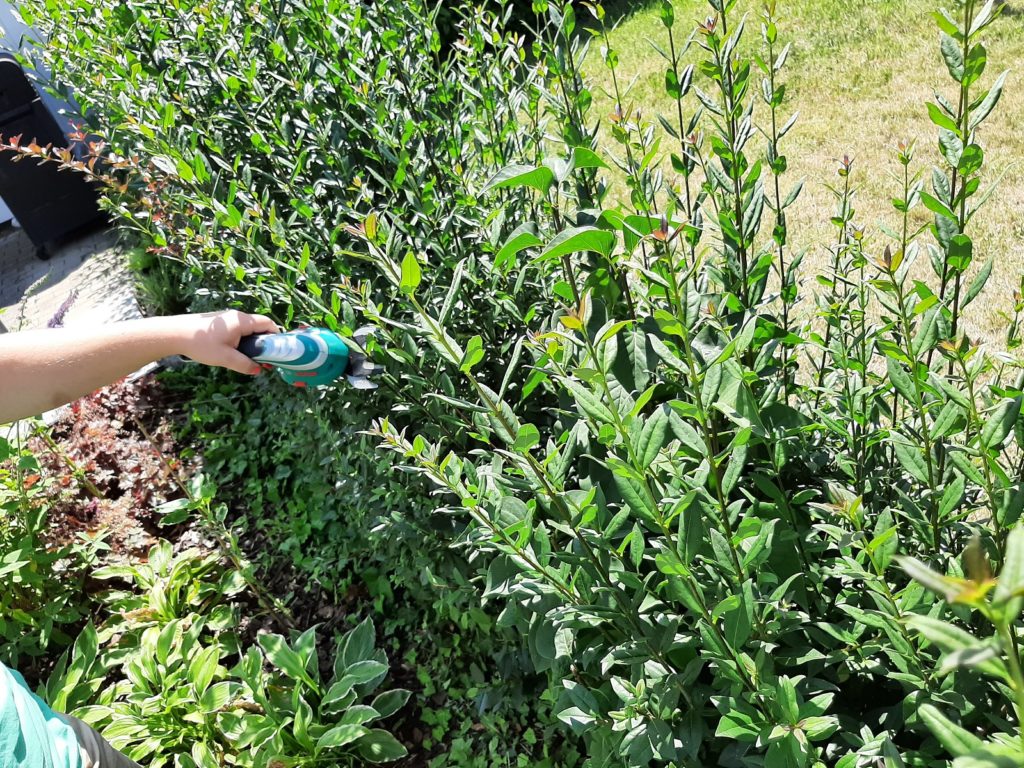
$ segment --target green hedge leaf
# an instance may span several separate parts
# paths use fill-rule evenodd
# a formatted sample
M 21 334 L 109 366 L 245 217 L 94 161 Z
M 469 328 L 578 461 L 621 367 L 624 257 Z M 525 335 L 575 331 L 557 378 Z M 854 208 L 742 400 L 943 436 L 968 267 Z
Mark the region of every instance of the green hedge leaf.
M 569 229 L 561 233 L 551 240 L 539 256 L 540 259 L 552 259 L 579 252 L 597 252 L 609 258 L 615 242 L 615 235 L 612 231 L 602 230 L 592 226 L 584 226 Z
M 543 193 L 547 191 L 555 181 L 555 176 L 551 169 L 545 166 L 533 166 L 518 164 L 514 164 L 505 167 L 493 175 L 485 184 L 482 191 L 487 192 L 504 188 L 513 188 L 525 186 L 531 187 Z

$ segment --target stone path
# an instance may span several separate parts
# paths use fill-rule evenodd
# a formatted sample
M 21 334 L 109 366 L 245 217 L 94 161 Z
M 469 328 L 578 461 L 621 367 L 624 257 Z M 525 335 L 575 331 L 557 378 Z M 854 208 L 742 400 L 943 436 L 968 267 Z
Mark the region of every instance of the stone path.
M 64 302 L 74 297 L 64 319 L 64 324 L 98 324 L 141 316 L 135 299 L 132 279 L 126 265 L 126 254 L 118 247 L 113 230 L 103 230 L 85 235 L 58 248 L 49 260 L 43 261 L 36 258 L 34 248 L 22 230 L 13 228 L 0 233 L 0 328 L 9 331 L 44 328 Z

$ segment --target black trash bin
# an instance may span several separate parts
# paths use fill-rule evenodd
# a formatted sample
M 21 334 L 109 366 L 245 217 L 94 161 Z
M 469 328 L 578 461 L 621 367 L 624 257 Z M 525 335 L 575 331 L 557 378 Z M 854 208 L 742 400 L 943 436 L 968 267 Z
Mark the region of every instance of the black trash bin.
M 98 191 L 82 174 L 69 170 L 61 170 L 58 164 L 27 158 L 14 162 L 14 152 L 0 152 L 0 196 L 32 242 L 39 258 L 47 258 L 51 245 L 78 231 L 102 221 L 105 216 L 98 206 Z M 22 145 L 34 141 L 40 145 L 68 146 L 68 140 L 18 63 L 12 58 L 0 55 L 0 135 L 7 141 L 20 134 Z

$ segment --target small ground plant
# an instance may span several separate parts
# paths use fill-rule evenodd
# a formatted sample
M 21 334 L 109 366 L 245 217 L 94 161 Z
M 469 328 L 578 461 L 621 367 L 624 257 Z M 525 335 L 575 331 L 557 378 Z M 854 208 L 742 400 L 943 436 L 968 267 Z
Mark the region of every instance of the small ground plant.
M 265 768 L 286 765 L 354 765 L 394 761 L 407 753 L 405 747 L 387 731 L 372 725 L 398 711 L 408 698 L 408 691 L 395 689 L 370 697 L 389 671 L 385 656 L 374 648 L 374 627 L 368 620 L 338 639 L 333 653 L 327 656 L 329 673 L 322 674 L 315 627 L 289 639 L 274 633 L 259 634 L 256 644 L 246 646 L 240 634 L 238 606 L 230 600 L 246 589 L 239 572 L 222 567 L 217 556 L 187 550 L 175 554 L 167 541 L 152 548 L 146 564 L 107 567 L 96 572 L 97 578 L 121 580 L 127 590 L 111 590 L 103 601 L 110 617 L 97 627 L 90 623 L 47 682 L 45 692 L 52 706 L 80 717 L 101 731 L 114 747 L 147 765 L 181 768 L 215 768 L 225 765 Z
M 40 463 L 13 431 L 8 437 L 0 436 L 0 550 L 3 554 L 0 567 L 5 586 L 0 601 L 0 659 L 30 675 L 45 673 L 50 658 L 71 644 L 79 626 L 84 622 L 89 610 L 84 587 L 86 569 L 94 560 L 103 542 L 83 540 L 73 544 L 53 546 L 49 540 L 48 506 L 45 502 L 47 488 L 54 482 L 53 478 L 44 478 Z
M 231 535 L 215 514 L 210 483 L 196 477 L 183 500 L 162 504 L 163 520 L 182 534 L 184 518 L 193 510 L 203 517 L 187 533 L 215 551 L 161 541 L 139 557 L 134 553 L 139 536 L 108 535 L 94 518 L 96 497 L 108 502 L 118 479 L 139 505 L 131 511 L 140 519 L 152 512 L 153 497 L 169 492 L 165 484 L 152 481 L 153 464 L 175 470 L 161 455 L 162 444 L 136 418 L 142 402 L 160 403 L 156 434 L 165 433 L 169 416 L 160 387 L 119 384 L 76 404 L 53 428 L 25 423 L 0 440 L 0 507 L 4 514 L 0 559 L 6 573 L 0 659 L 23 673 L 57 712 L 74 712 L 98 728 L 116 747 L 148 765 L 182 768 L 303 765 L 349 766 L 391 762 L 405 756 L 408 750 L 388 729 L 410 694 L 398 686 L 382 687 L 390 667 L 369 618 L 344 632 L 305 622 L 304 631 L 288 630 L 289 619 L 255 579 Z M 112 438 L 113 424 L 134 452 L 102 449 Z M 103 462 L 102 469 L 90 466 L 92 456 Z M 33 447 L 47 453 L 45 460 L 32 452 Z M 156 457 L 139 456 L 147 447 Z M 86 499 L 76 498 L 76 483 Z
M 424 545 L 452 544 L 498 626 L 519 630 L 560 722 L 584 740 L 589 766 L 932 766 L 1010 766 L 1024 761 L 1020 640 L 1024 434 L 1016 317 L 1005 350 L 980 349 L 965 333 L 992 268 L 971 240 L 975 219 L 994 190 L 983 135 L 1006 79 L 990 70 L 984 39 L 1002 5 L 962 0 L 935 12 L 938 57 L 949 76 L 926 109 L 936 133 L 892 147 L 893 172 L 891 220 L 876 229 L 857 218 L 857 162 L 845 156 L 829 174 L 836 200 L 828 271 L 805 276 L 787 215 L 803 186 L 788 174 L 787 137 L 799 124 L 786 106 L 786 63 L 792 41 L 781 6 L 710 0 L 695 29 L 683 24 L 681 5 L 663 1 L 655 42 L 665 59 L 664 88 L 676 108 L 659 116 L 630 101 L 628 62 L 612 47 L 602 6 L 537 0 L 531 50 L 491 14 L 464 8 L 460 37 L 443 56 L 430 11 L 411 1 L 380 11 L 345 2 L 230 5 L 223 10 L 196 3 L 109 8 L 79 0 L 70 9 L 28 4 L 55 49 L 89 52 L 52 64 L 99 114 L 95 128 L 110 142 L 110 202 L 181 272 L 199 307 L 210 298 L 260 303 L 287 323 L 299 317 L 348 332 L 361 316 L 381 324 L 379 354 L 390 371 L 375 401 L 324 393 L 310 407 L 377 415 L 373 432 L 394 463 L 345 456 L 373 473 L 400 468 L 430 481 L 424 509 L 454 521 L 447 534 Z M 612 113 L 599 116 L 581 63 L 594 45 L 610 74 Z

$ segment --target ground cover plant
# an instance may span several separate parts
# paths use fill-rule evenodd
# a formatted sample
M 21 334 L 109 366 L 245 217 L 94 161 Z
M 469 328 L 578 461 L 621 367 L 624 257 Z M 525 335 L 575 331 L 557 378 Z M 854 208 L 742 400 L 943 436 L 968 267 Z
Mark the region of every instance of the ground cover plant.
M 57 711 L 72 712 L 103 729 L 118 748 L 148 765 L 193 768 L 224 766 L 347 765 L 392 762 L 407 755 L 406 747 L 382 725 L 404 707 L 410 693 L 396 685 L 381 686 L 390 669 L 385 654 L 375 646 L 376 634 L 369 618 L 343 633 L 316 623 L 295 632 L 291 618 L 265 603 L 248 564 L 217 544 L 233 537 L 209 513 L 182 531 L 182 510 L 211 507 L 200 477 L 185 498 L 158 505 L 153 493 L 174 494 L 173 484 L 154 481 L 152 471 L 160 467 L 174 475 L 165 437 L 172 411 L 161 388 L 146 380 L 115 385 L 77 403 L 50 429 L 38 425 L 30 437 L 14 432 L 0 439 L 0 498 L 4 513 L 4 535 L 0 543 L 6 578 L 0 659 L 19 669 Z M 102 516 L 121 500 L 120 491 L 137 502 L 114 526 Z M 191 537 L 197 547 L 160 538 L 158 520 Z M 147 551 L 136 552 L 140 540 L 156 541 Z M 102 469 L 88 465 L 95 457 L 104 461 Z
M 789 23 L 783 3 L 652 4 L 648 33 L 662 59 L 657 103 L 630 94 L 630 60 L 601 5 L 538 1 L 529 43 L 493 15 L 467 7 L 453 48 L 443 51 L 430 9 L 411 2 L 380 8 L 342 2 L 209 6 L 197 2 L 109 7 L 81 0 L 59 7 L 28 3 L 28 14 L 50 36 L 48 59 L 93 113 L 112 207 L 141 238 L 156 296 L 198 307 L 229 301 L 349 332 L 366 318 L 382 327 L 372 352 L 389 366 L 383 387 L 370 401 L 333 389 L 300 401 L 319 421 L 354 434 L 330 449 L 346 475 L 321 509 L 345 527 L 346 481 L 390 488 L 398 469 L 409 521 L 422 536 L 422 563 L 443 563 L 458 591 L 448 607 L 493 618 L 492 641 L 517 652 L 516 630 L 557 722 L 583 740 L 587 766 L 1011 766 L 1024 761 L 1024 681 L 1019 650 L 1024 564 L 1019 294 L 1009 297 L 1005 345 L 979 345 L 973 329 L 992 293 L 993 252 L 980 227 L 995 208 L 995 122 L 1008 81 L 988 47 L 1007 33 L 1000 3 L 962 0 L 932 13 L 933 91 L 920 109 L 930 128 L 878 143 L 890 153 L 870 173 L 892 178 L 862 191 L 857 157 L 843 156 L 815 173 L 832 194 L 832 210 L 812 209 L 832 232 L 821 258 L 804 252 L 793 215 L 807 185 L 793 173 L 797 132 L 788 61 L 813 34 Z M 859 200 L 882 187 L 885 221 L 864 220 Z M 381 454 L 369 452 L 352 425 L 372 419 Z M 596 62 L 605 68 L 603 95 L 589 76 Z
M 373 438 L 358 433 L 367 426 L 355 417 L 346 425 L 315 407 L 270 376 L 241 392 L 230 376 L 198 377 L 186 371 L 162 381 L 179 398 L 193 398 L 186 432 L 206 475 L 217 478 L 217 499 L 245 512 L 230 519 L 244 550 L 252 555 L 259 583 L 286 603 L 299 628 L 315 624 L 324 632 L 343 627 L 368 611 L 375 616 L 380 645 L 393 661 L 393 676 L 416 693 L 401 730 L 423 765 L 502 765 L 510 751 L 526 764 L 544 765 L 543 725 L 537 724 L 538 696 L 543 691 L 513 634 L 496 626 L 493 614 L 477 604 L 469 580 L 474 572 L 457 552 L 423 543 L 447 541 L 456 529 L 453 521 L 416 513 L 430 502 L 426 487 L 394 473 L 387 456 L 378 455 L 379 468 L 365 459 L 374 455 Z
M 0 438 L 0 507 L 3 511 L 2 546 L 5 583 L 0 640 L 0 651 L 7 662 L 21 669 L 29 676 L 45 672 L 49 655 L 60 652 L 70 643 L 86 614 L 81 599 L 86 567 L 93 559 L 97 547 L 81 542 L 77 548 L 69 542 L 63 547 L 47 547 L 46 534 L 50 524 L 44 511 L 33 502 L 45 492 L 53 479 L 43 479 L 38 459 L 20 444 Z

